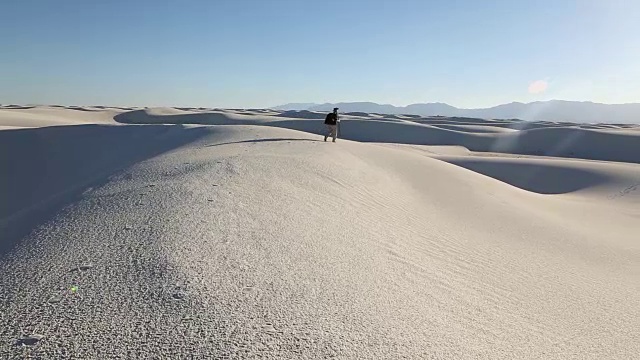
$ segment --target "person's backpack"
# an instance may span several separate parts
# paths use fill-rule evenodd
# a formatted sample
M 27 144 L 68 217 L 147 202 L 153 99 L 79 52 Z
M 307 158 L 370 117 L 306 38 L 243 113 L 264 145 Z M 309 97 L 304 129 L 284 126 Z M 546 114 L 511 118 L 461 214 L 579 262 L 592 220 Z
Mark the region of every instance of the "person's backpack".
M 333 113 L 328 113 L 325 118 L 325 124 L 336 124 L 337 122 L 337 116 Z

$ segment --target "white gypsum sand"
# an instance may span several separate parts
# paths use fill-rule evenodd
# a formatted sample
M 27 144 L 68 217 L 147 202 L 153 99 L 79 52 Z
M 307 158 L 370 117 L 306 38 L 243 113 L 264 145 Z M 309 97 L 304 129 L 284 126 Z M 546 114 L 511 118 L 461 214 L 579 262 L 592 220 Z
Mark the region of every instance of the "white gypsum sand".
M 143 109 L 35 107 L 28 109 L 0 107 L 0 170 L 0 229 L 3 235 L 0 251 L 0 358 L 224 358 L 391 358 L 628 359 L 640 354 L 640 241 L 640 132 L 631 126 L 567 124 L 448 118 L 422 118 L 361 114 L 345 115 L 338 143 L 322 142 L 322 113 L 186 108 Z

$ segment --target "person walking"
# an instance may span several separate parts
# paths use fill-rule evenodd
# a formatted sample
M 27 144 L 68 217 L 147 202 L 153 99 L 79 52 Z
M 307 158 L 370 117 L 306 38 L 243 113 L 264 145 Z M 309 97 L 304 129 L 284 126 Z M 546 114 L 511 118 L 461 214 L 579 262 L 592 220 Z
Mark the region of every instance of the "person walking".
M 324 140 L 326 142 L 328 137 L 331 136 L 333 140 L 333 142 L 336 142 L 337 134 L 337 127 L 339 122 L 338 111 L 339 108 L 335 108 L 334 107 L 333 112 L 327 114 L 324 123 L 327 128 L 327 130 L 328 134 L 325 135 Z

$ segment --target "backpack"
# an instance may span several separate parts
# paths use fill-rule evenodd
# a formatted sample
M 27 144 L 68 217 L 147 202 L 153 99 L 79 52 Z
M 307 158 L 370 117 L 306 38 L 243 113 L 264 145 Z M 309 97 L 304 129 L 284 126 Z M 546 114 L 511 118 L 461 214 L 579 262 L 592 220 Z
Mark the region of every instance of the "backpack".
M 337 116 L 333 113 L 328 113 L 325 118 L 325 124 L 335 124 L 337 121 Z

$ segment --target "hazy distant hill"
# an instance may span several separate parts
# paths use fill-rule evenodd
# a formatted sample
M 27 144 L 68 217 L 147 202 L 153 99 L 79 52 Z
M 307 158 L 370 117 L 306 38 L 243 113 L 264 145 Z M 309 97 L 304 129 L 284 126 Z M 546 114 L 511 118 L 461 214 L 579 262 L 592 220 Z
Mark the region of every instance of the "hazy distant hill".
M 318 105 L 314 103 L 289 103 L 282 105 L 273 107 L 272 109 L 285 111 L 290 110 L 307 110 L 312 107 Z
M 586 102 L 552 100 L 539 102 L 525 103 L 515 102 L 482 109 L 460 109 L 444 103 L 434 103 L 414 104 L 403 107 L 399 107 L 387 104 L 379 104 L 371 102 L 359 102 L 314 104 L 310 103 L 291 104 L 275 107 L 281 110 L 296 110 L 329 111 L 335 107 L 339 107 L 341 112 L 359 112 L 393 114 L 416 114 L 426 116 L 435 116 L 433 115 L 510 119 L 514 118 L 531 121 L 552 121 L 598 123 L 602 122 L 617 123 L 640 123 L 640 103 L 620 104 L 605 104 Z

